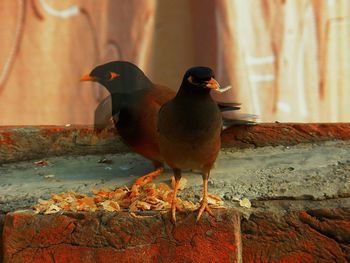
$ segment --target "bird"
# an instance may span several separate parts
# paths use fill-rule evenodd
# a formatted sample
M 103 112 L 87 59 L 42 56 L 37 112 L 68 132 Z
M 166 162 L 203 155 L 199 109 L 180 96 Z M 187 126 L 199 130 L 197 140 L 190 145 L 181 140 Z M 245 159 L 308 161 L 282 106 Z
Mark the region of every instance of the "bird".
M 131 195 L 137 195 L 139 186 L 151 181 L 154 177 L 160 174 L 164 168 L 164 160 L 160 153 L 158 140 L 157 123 L 158 113 L 161 106 L 175 96 L 176 92 L 165 86 L 155 84 L 145 75 L 141 69 L 134 64 L 126 61 L 113 61 L 95 67 L 89 74 L 85 74 L 79 79 L 82 81 L 92 81 L 97 82 L 104 86 L 110 94 L 111 100 L 106 99 L 102 101 L 95 111 L 95 118 L 103 121 L 99 124 L 103 126 L 108 118 L 105 115 L 111 101 L 111 114 L 116 128 L 121 137 L 133 152 L 137 153 L 152 161 L 154 166 L 154 170 L 142 176 L 135 181 L 131 188 Z
M 138 194 L 138 190 L 140 186 L 152 181 L 152 179 L 162 173 L 165 162 L 164 158 L 160 151 L 159 140 L 159 135 L 157 125 L 158 117 L 158 113 L 162 105 L 174 98 L 177 92 L 166 86 L 158 84 L 154 84 L 144 73 L 141 69 L 131 62 L 125 61 L 112 61 L 99 65 L 92 69 L 90 73 L 84 75 L 79 79 L 82 81 L 91 81 L 99 83 L 107 89 L 110 95 L 101 102 L 97 107 L 95 111 L 95 126 L 100 129 L 106 127 L 111 116 L 113 118 L 114 125 L 122 139 L 129 147 L 132 151 L 152 161 L 154 166 L 154 170 L 138 178 L 132 185 L 130 195 L 134 196 Z M 240 108 L 238 103 L 219 103 L 220 111 L 230 117 L 228 120 L 227 126 L 238 123 L 243 124 L 250 123 L 250 121 L 244 119 L 249 118 L 254 115 L 241 116 L 236 114 L 231 114 L 232 110 L 236 112 Z
M 203 181 L 203 195 L 198 211 L 197 220 L 198 222 L 203 212 L 206 211 L 213 216 L 207 201 L 207 185 L 210 171 L 212 168 L 220 150 L 221 142 L 220 137 L 223 124 L 222 116 L 218 105 L 212 98 L 210 94 L 210 90 L 215 90 L 220 88 L 219 84 L 215 79 L 213 69 L 206 67 L 192 67 L 186 71 L 179 89 L 176 96 L 162 106 L 159 110 L 157 128 L 158 126 L 160 152 L 165 161 L 173 171 L 175 181 L 171 206 L 171 219 L 176 224 L 176 214 L 177 204 L 176 199 L 178 186 L 181 178 L 182 170 L 187 169 L 197 170 L 201 173 Z

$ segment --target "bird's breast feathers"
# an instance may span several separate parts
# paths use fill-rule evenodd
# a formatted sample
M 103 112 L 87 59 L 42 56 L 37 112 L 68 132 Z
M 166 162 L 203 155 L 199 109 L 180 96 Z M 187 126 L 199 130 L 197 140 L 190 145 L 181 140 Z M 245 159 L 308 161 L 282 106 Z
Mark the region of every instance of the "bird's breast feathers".
M 209 111 L 202 110 L 201 107 L 185 107 L 174 109 L 174 105 L 170 102 L 163 106 L 159 115 L 158 127 L 161 134 L 171 140 L 178 140 L 183 142 L 194 143 L 213 139 L 220 135 L 222 124 L 221 114 L 216 105 Z

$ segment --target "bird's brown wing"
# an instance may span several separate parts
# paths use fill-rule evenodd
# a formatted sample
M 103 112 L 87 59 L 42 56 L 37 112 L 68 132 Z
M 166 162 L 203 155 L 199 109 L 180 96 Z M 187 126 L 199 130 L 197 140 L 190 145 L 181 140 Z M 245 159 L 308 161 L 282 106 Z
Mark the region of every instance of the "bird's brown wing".
M 137 143 L 129 142 L 128 144 L 133 151 L 154 162 L 155 170 L 137 179 L 134 183 L 131 188 L 132 195 L 136 195 L 140 186 L 148 182 L 151 182 L 152 178 L 160 174 L 163 170 L 164 160 L 160 152 L 159 143 L 159 137 L 157 127 L 158 114 L 161 106 L 166 102 L 174 97 L 176 93 L 170 89 L 164 86 L 154 85 L 153 87 L 146 91 L 137 103 L 140 103 L 140 108 L 137 114 L 140 114 L 137 119 L 139 120 L 137 126 L 139 130 L 137 138 Z M 128 141 L 130 139 L 126 133 L 124 136 L 124 140 Z
M 174 91 L 164 86 L 155 85 L 145 93 L 141 101 L 141 108 L 138 126 L 140 130 L 139 134 L 138 143 L 131 145 L 132 150 L 138 153 L 151 160 L 156 161 L 163 162 L 163 159 L 160 153 L 159 146 L 159 141 L 157 129 L 158 112 L 163 104 L 173 98 L 176 94 Z
M 148 94 L 148 97 L 157 104 L 159 105 L 159 108 L 165 103 L 174 98 L 176 94 L 176 92 L 166 86 L 155 84 L 152 89 L 151 88 Z

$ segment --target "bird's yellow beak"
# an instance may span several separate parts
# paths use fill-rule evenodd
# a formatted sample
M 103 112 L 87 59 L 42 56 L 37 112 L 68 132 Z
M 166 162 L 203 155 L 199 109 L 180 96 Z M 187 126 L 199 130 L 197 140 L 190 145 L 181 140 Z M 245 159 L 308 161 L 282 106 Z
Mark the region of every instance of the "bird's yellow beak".
M 84 75 L 80 78 L 80 81 L 97 81 L 97 78 L 93 77 L 88 74 Z
M 205 83 L 207 83 L 206 86 L 207 88 L 214 89 L 219 89 L 220 87 L 219 83 L 213 78 L 210 79 L 210 80 Z

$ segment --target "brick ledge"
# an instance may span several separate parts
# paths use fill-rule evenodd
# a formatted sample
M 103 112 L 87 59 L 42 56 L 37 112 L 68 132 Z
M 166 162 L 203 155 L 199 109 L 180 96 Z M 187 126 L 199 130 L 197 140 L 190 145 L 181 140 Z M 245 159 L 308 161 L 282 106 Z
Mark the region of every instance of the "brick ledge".
M 0 129 L 0 163 L 15 161 L 19 161 L 61 155 L 79 155 L 107 153 L 119 153 L 128 151 L 128 149 L 124 144 L 114 129 L 107 129 L 102 132 L 97 132 L 90 126 L 2 126 Z M 300 143 L 316 142 L 332 140 L 350 140 L 350 123 L 264 123 L 251 126 L 244 126 L 244 125 L 232 127 L 224 131 L 222 135 L 222 144 L 223 148 L 242 148 L 283 145 L 294 145 Z

